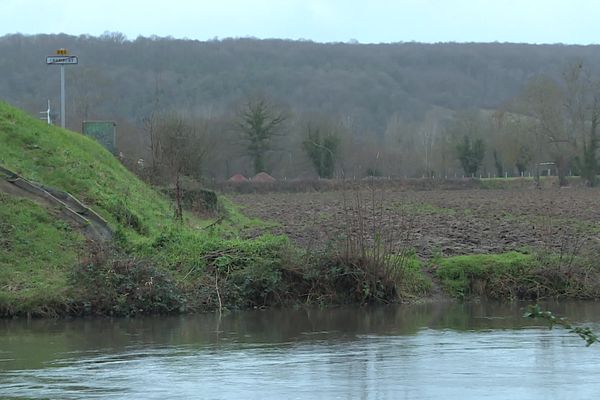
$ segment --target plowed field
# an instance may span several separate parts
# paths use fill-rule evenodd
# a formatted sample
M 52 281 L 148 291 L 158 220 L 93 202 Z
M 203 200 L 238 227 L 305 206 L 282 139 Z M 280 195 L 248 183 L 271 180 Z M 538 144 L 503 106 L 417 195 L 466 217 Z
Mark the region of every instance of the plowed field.
M 274 193 L 231 195 L 231 199 L 242 206 L 244 214 L 274 222 L 273 227 L 248 230 L 245 235 L 253 236 L 267 231 L 286 235 L 296 244 L 309 248 L 323 248 L 336 239 L 359 234 L 370 240 L 393 240 L 400 246 L 413 248 L 420 257 L 429 258 L 436 253 L 445 256 L 480 253 L 496 253 L 514 250 L 539 249 L 565 254 L 585 249 L 600 249 L 600 190 L 583 188 L 493 190 L 437 190 L 415 191 L 387 190 L 383 189 L 301 193 Z

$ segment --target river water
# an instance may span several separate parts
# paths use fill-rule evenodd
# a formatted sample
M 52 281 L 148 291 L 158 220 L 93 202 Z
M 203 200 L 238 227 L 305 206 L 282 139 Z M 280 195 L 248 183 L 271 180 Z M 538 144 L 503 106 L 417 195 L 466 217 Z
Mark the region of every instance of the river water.
M 560 328 L 548 329 L 538 322 L 522 318 L 524 304 L 425 304 L 378 307 L 315 310 L 260 310 L 227 314 L 220 318 L 216 315 L 123 319 L 55 320 L 0 320 L 0 398 L 44 399 L 422 399 L 595 399 L 600 397 L 600 343 L 589 347 L 575 335 Z M 562 303 L 544 305 L 558 315 L 567 315 L 572 321 L 600 332 L 600 303 Z

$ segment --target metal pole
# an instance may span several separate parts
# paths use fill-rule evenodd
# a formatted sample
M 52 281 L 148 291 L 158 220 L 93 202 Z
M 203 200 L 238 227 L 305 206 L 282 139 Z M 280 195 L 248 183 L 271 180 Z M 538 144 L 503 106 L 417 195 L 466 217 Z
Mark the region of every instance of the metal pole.
M 64 65 L 61 65 L 61 118 L 61 127 L 65 129 L 65 78 Z

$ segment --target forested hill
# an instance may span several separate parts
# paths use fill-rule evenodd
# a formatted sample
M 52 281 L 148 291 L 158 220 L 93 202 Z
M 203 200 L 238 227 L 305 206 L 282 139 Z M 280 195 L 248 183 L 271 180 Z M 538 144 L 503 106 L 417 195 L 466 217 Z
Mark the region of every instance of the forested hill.
M 32 113 L 43 110 L 48 98 L 58 107 L 59 67 L 45 66 L 45 56 L 63 47 L 79 57 L 80 65 L 67 67 L 68 126 L 78 130 L 82 119 L 108 118 L 138 123 L 158 101 L 162 107 L 213 115 L 225 115 L 248 96 L 258 94 L 267 95 L 277 103 L 298 113 L 318 113 L 351 121 L 356 132 L 375 135 L 382 134 L 391 119 L 418 120 L 434 106 L 455 110 L 474 108 L 493 108 L 517 95 L 531 78 L 541 74 L 558 76 L 567 64 L 580 60 L 594 73 L 600 68 L 600 46 L 537 45 L 492 43 L 488 44 L 423 43 L 373 44 L 334 43 L 324 44 L 305 41 L 240 39 L 228 39 L 203 42 L 165 38 L 140 38 L 128 40 L 120 34 L 106 34 L 100 37 L 57 35 L 27 36 L 17 34 L 0 37 L 0 97 Z

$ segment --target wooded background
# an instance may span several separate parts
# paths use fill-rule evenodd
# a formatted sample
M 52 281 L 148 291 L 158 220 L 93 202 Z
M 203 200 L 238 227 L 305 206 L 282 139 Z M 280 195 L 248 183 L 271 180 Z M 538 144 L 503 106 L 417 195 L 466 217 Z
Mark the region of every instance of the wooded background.
M 113 119 L 118 125 L 118 146 L 126 161 L 133 165 L 142 157 L 147 167 L 156 156 L 156 141 L 152 144 L 152 119 L 176 118 L 194 126 L 193 134 L 202 150 L 191 174 L 206 179 L 223 180 L 238 172 L 251 177 L 256 171 L 240 121 L 244 112 L 257 98 L 266 103 L 269 111 L 285 119 L 265 149 L 264 169 L 278 179 L 316 177 L 320 167 L 306 142 L 316 130 L 335 138 L 335 176 L 462 176 L 466 172 L 459 154 L 467 136 L 472 144 L 481 139 L 482 159 L 474 174 L 486 176 L 529 174 L 539 162 L 564 163 L 564 171 L 581 170 L 581 161 L 591 142 L 600 62 L 600 46 L 456 43 L 398 43 L 394 44 L 316 43 L 308 41 L 237 39 L 202 41 L 152 37 L 129 40 L 120 33 L 107 33 L 99 37 L 58 35 L 7 35 L 0 38 L 0 98 L 39 116 L 49 98 L 55 110 L 59 109 L 59 68 L 45 65 L 45 57 L 64 47 L 79 58 L 79 66 L 67 66 L 67 127 L 80 132 L 83 120 Z M 169 126 L 155 121 L 154 126 Z

